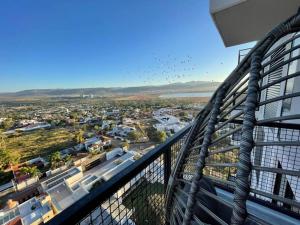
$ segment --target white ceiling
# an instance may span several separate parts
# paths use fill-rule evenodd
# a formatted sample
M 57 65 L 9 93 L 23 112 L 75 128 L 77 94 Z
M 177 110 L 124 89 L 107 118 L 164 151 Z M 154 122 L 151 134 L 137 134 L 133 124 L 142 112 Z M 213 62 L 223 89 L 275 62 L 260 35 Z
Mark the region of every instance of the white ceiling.
M 210 13 L 226 47 L 240 44 L 262 39 L 265 35 L 277 25 L 296 13 L 300 5 L 300 0 L 210 0 Z

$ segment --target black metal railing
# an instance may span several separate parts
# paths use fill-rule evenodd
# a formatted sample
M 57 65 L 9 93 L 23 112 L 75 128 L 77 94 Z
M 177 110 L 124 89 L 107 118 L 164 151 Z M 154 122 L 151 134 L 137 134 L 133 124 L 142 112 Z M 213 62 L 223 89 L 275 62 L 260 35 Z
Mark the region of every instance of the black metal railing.
M 186 139 L 186 136 L 191 126 L 187 126 L 176 134 L 154 149 L 149 152 L 129 166 L 117 175 L 93 190 L 87 195 L 60 213 L 46 224 L 48 225 L 67 224 L 77 224 L 81 225 L 94 224 L 101 224 L 105 225 L 112 224 L 164 224 L 165 218 L 165 192 L 171 171 L 174 166 L 178 152 Z

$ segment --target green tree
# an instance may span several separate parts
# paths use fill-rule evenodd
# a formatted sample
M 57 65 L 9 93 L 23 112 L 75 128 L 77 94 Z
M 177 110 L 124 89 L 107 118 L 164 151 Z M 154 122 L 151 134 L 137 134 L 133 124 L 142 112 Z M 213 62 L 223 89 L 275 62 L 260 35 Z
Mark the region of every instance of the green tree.
M 95 125 L 94 128 L 96 131 L 100 131 L 100 127 L 97 125 Z
M 128 136 L 129 139 L 134 141 L 138 141 L 141 137 L 142 136 L 140 132 L 136 131 L 133 131 L 129 133 Z
M 122 143 L 122 148 L 127 148 L 128 150 L 130 146 L 128 142 L 126 141 Z
M 165 131 L 157 131 L 155 128 L 151 127 L 146 130 L 148 131 L 146 131 L 148 136 L 152 141 L 162 143 L 160 142 L 164 142 L 167 138 L 167 135 Z
M 167 135 L 165 131 L 157 131 L 155 139 L 158 141 L 156 142 L 160 142 L 160 143 L 165 141 L 167 139 Z
M 55 168 L 59 167 L 59 166 L 62 161 L 61 153 L 58 151 L 55 152 L 50 155 L 50 160 L 51 168 Z
M 23 174 L 27 174 L 31 176 L 32 177 L 39 176 L 41 173 L 37 167 L 35 166 L 31 167 L 22 167 L 20 170 L 21 173 Z
M 5 148 L 1 147 L 0 148 L 0 170 L 4 170 L 9 164 L 10 160 L 10 156 L 8 152 Z
M 153 140 L 154 136 L 154 135 L 156 131 L 153 127 L 150 127 L 146 129 L 147 137 L 148 135 L 149 139 Z
M 130 140 L 137 141 L 139 139 L 139 135 L 137 131 L 131 131 L 128 135 L 128 137 Z
M 187 117 L 188 115 L 189 114 L 185 111 L 181 111 L 179 114 L 180 117 Z
M 77 121 L 79 117 L 78 113 L 74 112 L 71 112 L 70 115 L 70 119 L 75 119 Z
M 2 122 L 1 127 L 6 130 L 12 127 L 13 123 L 13 122 L 12 118 L 8 118 L 6 119 Z
M 55 127 L 57 125 L 55 121 L 53 120 L 50 122 L 51 126 L 51 127 Z
M 79 130 L 75 135 L 74 139 L 76 143 L 83 143 L 84 141 L 84 136 L 83 138 L 84 132 L 83 130 Z

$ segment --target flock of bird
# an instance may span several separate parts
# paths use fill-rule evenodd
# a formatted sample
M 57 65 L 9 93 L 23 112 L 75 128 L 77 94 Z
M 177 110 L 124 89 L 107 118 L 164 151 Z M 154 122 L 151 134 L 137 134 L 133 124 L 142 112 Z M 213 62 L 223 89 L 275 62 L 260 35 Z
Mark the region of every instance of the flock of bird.
M 169 55 L 164 59 L 162 59 L 156 56 L 154 56 L 154 61 L 153 66 L 149 66 L 148 68 L 141 71 L 138 78 L 145 84 L 156 82 L 167 83 L 169 84 L 178 81 L 182 80 L 195 71 L 196 66 L 197 65 L 192 63 L 192 57 L 188 55 L 187 57 L 181 58 L 172 57 Z
M 173 57 L 169 55 L 163 59 L 159 58 L 159 57 L 154 55 L 154 59 L 151 66 L 150 65 L 146 68 L 140 69 L 136 72 L 124 71 L 128 78 L 132 79 L 132 77 L 136 77 L 136 73 L 138 73 L 138 80 L 143 82 L 146 86 L 148 84 L 159 83 L 165 83 L 169 84 L 181 81 L 188 80 L 189 76 L 194 75 L 197 68 L 197 63 L 193 62 L 193 58 L 189 55 L 181 58 Z M 205 75 L 208 76 L 208 72 L 205 72 Z

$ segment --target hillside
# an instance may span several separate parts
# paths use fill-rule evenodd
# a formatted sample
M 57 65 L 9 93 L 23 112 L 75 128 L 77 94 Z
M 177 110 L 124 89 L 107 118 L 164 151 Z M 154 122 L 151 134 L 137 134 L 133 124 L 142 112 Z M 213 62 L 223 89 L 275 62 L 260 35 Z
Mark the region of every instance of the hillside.
M 4 93 L 0 93 L 0 96 L 5 97 L 39 97 L 43 96 L 47 97 L 64 96 L 75 96 L 86 95 L 103 96 L 124 95 L 147 94 L 158 94 L 178 92 L 208 92 L 213 91 L 219 86 L 220 82 L 196 81 L 190 81 L 192 82 L 180 83 L 174 83 L 166 85 L 150 86 L 127 87 L 105 88 L 101 87 L 97 88 L 87 88 L 65 89 L 39 89 L 25 90 L 16 92 Z

